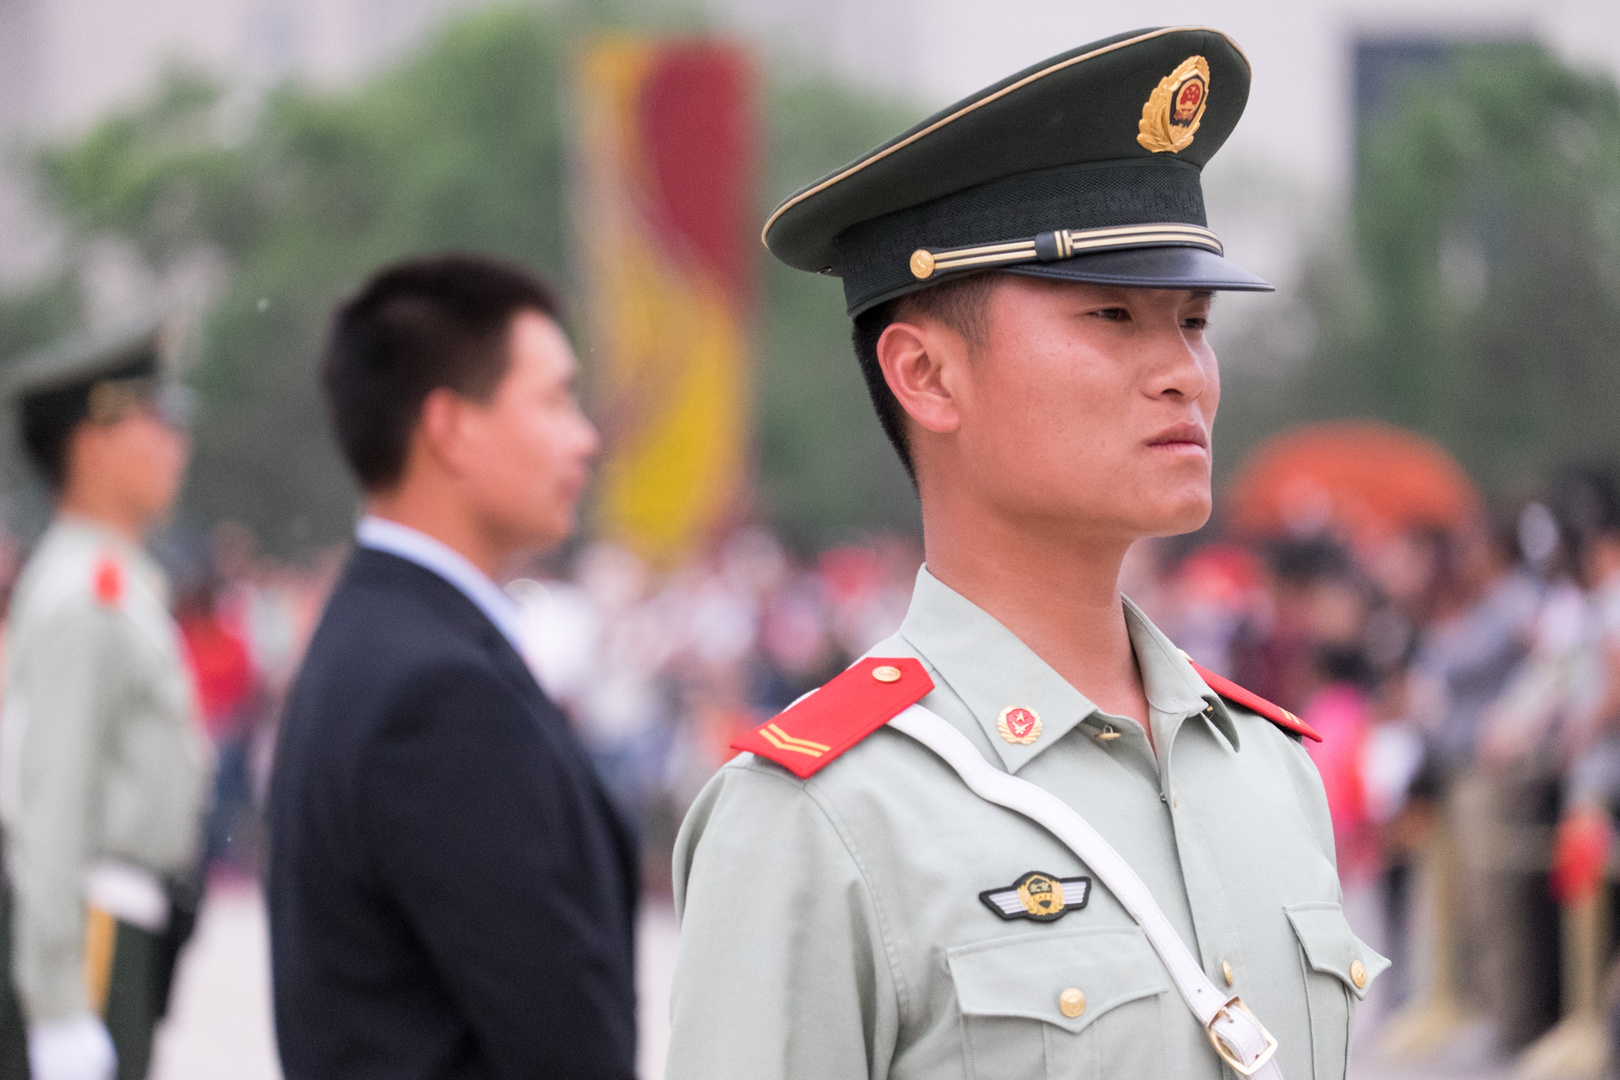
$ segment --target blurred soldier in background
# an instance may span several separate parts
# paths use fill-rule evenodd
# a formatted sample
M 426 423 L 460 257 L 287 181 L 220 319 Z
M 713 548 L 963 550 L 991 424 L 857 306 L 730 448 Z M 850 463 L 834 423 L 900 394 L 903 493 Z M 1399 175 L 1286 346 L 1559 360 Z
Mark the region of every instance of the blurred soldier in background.
M 524 659 L 517 603 L 493 581 L 517 556 L 561 543 L 569 534 L 598 438 L 573 397 L 574 359 L 548 288 L 520 269 L 474 256 L 446 256 L 385 269 L 338 311 L 322 374 L 337 439 L 367 496 L 356 551 L 336 586 L 288 700 L 271 788 L 270 902 L 277 1037 L 288 1080 L 372 1077 L 631 1080 L 635 1060 L 633 924 L 639 875 L 636 848 L 565 716 L 540 688 Z
M 142 535 L 168 513 L 180 488 L 189 451 L 177 388 L 163 384 L 157 332 L 74 344 L 21 364 L 14 381 L 26 450 L 56 495 L 56 517 L 23 572 L 10 606 L 0 734 L 0 818 L 4 822 L 8 884 L 0 949 L 7 949 L 16 998 L 0 1015 L 0 1073 L 42 1080 L 133 1080 L 146 1076 L 155 1024 L 163 1011 L 175 955 L 171 937 L 195 910 L 177 911 L 172 898 L 194 868 L 207 777 L 202 746 L 193 723 L 193 694 L 162 571 L 142 547 Z

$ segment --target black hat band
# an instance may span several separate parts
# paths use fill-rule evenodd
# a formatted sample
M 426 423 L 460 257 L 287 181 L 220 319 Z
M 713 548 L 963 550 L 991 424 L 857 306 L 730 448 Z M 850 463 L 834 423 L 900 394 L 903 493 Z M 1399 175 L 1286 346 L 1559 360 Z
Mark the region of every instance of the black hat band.
M 1157 223 L 1148 225 L 1042 232 L 1032 239 L 933 251 L 918 247 L 908 261 L 913 278 L 926 281 L 936 273 L 1038 262 L 1052 262 L 1092 252 L 1155 246 L 1187 246 L 1203 248 L 1217 255 L 1224 254 L 1223 246 L 1214 232 L 1204 227 L 1179 223 Z
M 125 378 L 105 379 L 94 383 L 87 392 L 87 418 L 98 424 L 108 424 L 117 422 L 136 410 L 154 402 L 158 394 L 158 381 L 150 376 L 134 376 Z
M 851 315 L 889 298 L 938 282 L 945 274 L 1040 261 L 1043 250 L 1060 259 L 1059 247 L 1072 236 L 1079 245 L 1071 256 L 1114 247 L 1196 246 L 1219 253 L 1219 241 L 1207 227 L 1198 167 L 1161 157 L 1152 159 L 1071 165 L 1024 174 L 967 190 L 854 225 L 837 237 L 838 265 Z M 918 250 L 930 252 L 936 264 L 925 278 L 911 260 Z M 1056 223 L 1067 223 L 1068 229 L 1052 230 Z M 950 266 L 939 265 L 945 255 Z M 1051 239 L 1038 242 L 1044 232 Z

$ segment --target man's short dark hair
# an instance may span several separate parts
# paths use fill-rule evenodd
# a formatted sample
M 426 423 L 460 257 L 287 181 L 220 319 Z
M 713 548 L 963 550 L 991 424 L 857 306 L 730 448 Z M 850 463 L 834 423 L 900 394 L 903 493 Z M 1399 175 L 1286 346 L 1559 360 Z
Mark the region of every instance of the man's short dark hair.
M 963 336 L 975 348 L 983 342 L 988 329 L 988 300 L 1000 276 L 992 271 L 973 274 L 883 302 L 854 317 L 851 341 L 865 382 L 882 427 L 914 484 L 917 478 L 906 433 L 904 410 L 887 384 L 877 357 L 877 343 L 889 325 L 921 316 L 935 318 Z
M 336 312 L 321 375 L 336 439 L 365 491 L 386 491 L 402 478 L 411 436 L 428 393 L 443 386 L 471 400 L 488 401 L 509 367 L 508 333 L 514 316 L 528 309 L 557 320 L 561 310 L 552 288 L 529 271 L 490 257 L 471 254 L 449 254 L 400 263 L 383 269 Z

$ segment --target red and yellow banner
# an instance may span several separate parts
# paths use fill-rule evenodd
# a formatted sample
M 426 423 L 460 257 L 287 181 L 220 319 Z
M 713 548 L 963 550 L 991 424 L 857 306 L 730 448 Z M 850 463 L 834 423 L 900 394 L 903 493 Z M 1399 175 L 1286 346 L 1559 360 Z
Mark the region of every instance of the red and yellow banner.
M 588 296 L 589 365 L 606 444 L 598 509 L 601 532 L 662 563 L 672 562 L 701 545 L 742 513 L 748 487 L 750 387 L 747 330 L 755 251 L 753 68 L 741 47 L 711 42 L 614 39 L 596 43 L 578 56 L 574 82 L 577 222 Z

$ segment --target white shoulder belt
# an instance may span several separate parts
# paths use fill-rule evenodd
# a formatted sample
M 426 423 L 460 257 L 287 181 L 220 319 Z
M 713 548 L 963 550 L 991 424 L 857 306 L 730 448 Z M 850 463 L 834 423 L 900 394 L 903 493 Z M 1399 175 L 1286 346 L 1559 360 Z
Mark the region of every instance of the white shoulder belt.
M 1278 1043 L 1239 999 L 1221 992 L 1203 970 L 1134 870 L 1092 826 L 1063 802 L 1039 786 L 998 769 L 953 725 L 920 705 L 913 704 L 887 724 L 923 744 L 948 763 L 977 795 L 1035 821 L 1071 849 L 1110 891 L 1141 928 L 1196 1018 L 1208 1033 L 1218 1055 L 1239 1074 L 1264 1080 L 1282 1080 L 1281 1071 L 1273 1059 Z

